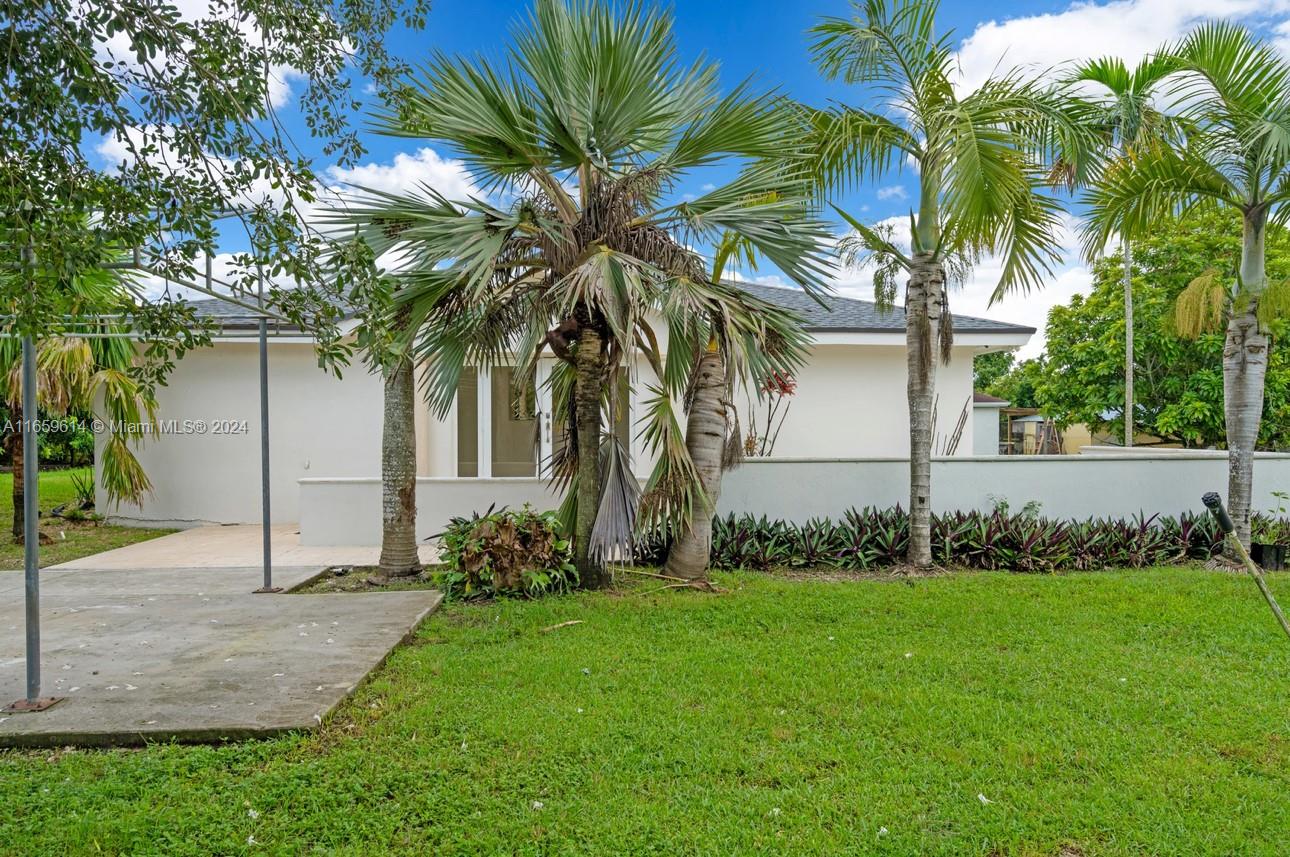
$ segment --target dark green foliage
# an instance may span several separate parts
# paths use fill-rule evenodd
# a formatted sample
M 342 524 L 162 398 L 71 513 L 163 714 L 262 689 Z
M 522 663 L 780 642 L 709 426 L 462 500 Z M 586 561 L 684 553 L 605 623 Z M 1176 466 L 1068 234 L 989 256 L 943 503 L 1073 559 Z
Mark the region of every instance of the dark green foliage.
M 449 597 L 473 598 L 507 595 L 534 597 L 569 590 L 577 581 L 570 540 L 563 534 L 555 512 L 538 513 L 526 505 L 522 510 L 500 510 L 454 518 L 440 538 L 444 570 L 435 573 L 435 581 Z
M 989 512 L 953 512 L 932 518 L 932 545 L 936 562 L 945 566 L 1025 572 L 1102 569 L 1116 567 L 1138 568 L 1212 557 L 1220 551 L 1221 537 L 1208 516 L 1140 517 L 1128 520 L 1053 521 L 1029 511 L 1013 514 L 1002 508 Z M 815 518 L 801 525 L 762 518 L 728 516 L 714 521 L 712 563 L 715 568 L 764 570 L 777 567 L 834 567 L 859 570 L 894 566 L 903 562 L 909 539 L 909 518 L 902 508 L 884 509 L 848 509 L 840 523 Z M 1279 519 L 1284 532 L 1290 533 L 1290 521 Z

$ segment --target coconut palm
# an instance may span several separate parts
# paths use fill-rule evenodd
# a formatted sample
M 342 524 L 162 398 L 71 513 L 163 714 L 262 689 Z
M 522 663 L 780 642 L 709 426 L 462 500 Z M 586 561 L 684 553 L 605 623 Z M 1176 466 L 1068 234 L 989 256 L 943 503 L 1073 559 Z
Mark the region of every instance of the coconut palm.
M 675 527 L 664 570 L 669 576 L 690 580 L 705 579 L 711 552 L 712 520 L 720 495 L 723 472 L 741 461 L 743 451 L 734 394 L 735 387 L 742 386 L 760 392 L 767 378 L 788 376 L 802 365 L 810 338 L 800 317 L 739 290 L 738 283 L 728 282 L 724 300 L 709 300 L 707 309 L 687 307 L 668 328 L 685 326 L 685 347 L 679 355 L 691 354 L 692 364 L 685 397 L 687 416 L 685 447 L 701 492 L 698 509 Z M 713 261 L 712 280 L 721 285 L 726 268 L 733 261 L 740 261 L 755 269 L 756 254 L 746 240 L 727 234 L 719 244 Z
M 1088 194 L 1089 224 L 1086 251 L 1092 255 L 1116 233 L 1132 238 L 1146 234 L 1168 216 L 1181 216 L 1202 207 L 1228 207 L 1242 214 L 1243 246 L 1239 269 L 1233 278 L 1212 270 L 1192 283 L 1178 299 L 1178 328 L 1184 335 L 1227 326 L 1224 353 L 1225 416 L 1229 459 L 1228 507 L 1243 543 L 1249 544 L 1254 451 L 1262 416 L 1264 384 L 1269 346 L 1268 321 L 1290 309 L 1290 290 L 1283 284 L 1269 284 L 1265 268 L 1265 236 L 1270 223 L 1285 223 L 1290 213 L 1290 65 L 1277 50 L 1238 26 L 1222 22 L 1203 25 L 1165 52 L 1179 69 L 1167 85 L 1187 133 L 1177 144 L 1143 147 L 1112 167 Z
M 813 118 L 821 184 L 826 191 L 844 190 L 866 180 L 882 180 L 895 173 L 909 174 L 918 185 L 917 208 L 910 211 L 911 250 L 904 253 L 888 229 L 871 228 L 843 213 L 854 233 L 843 245 L 844 254 L 866 257 L 873 267 L 877 303 L 888 307 L 895 301 L 900 277 L 907 277 L 905 294 L 911 470 L 909 563 L 921 567 L 930 566 L 930 469 L 937 348 L 942 362 L 948 362 L 953 335 L 948 303 L 949 290 L 982 254 L 996 254 L 1002 258 L 1002 271 L 992 301 L 1010 291 L 1037 288 L 1058 257 L 1060 209 L 1056 200 L 1042 192 L 1050 176 L 1038 155 L 1051 150 L 1066 151 L 1066 163 L 1079 167 L 1078 132 L 1067 125 L 1054 100 L 1013 73 L 992 78 L 967 95 L 956 92 L 954 59 L 949 34 L 938 35 L 934 24 L 939 4 L 930 0 L 868 0 L 853 3 L 853 18 L 827 18 L 811 30 L 814 59 L 825 77 L 865 86 L 866 102 L 818 112 Z
M 1163 83 L 1176 67 L 1172 59 L 1163 55 L 1154 55 L 1140 62 L 1131 70 L 1118 57 L 1105 57 L 1081 63 L 1066 80 L 1071 105 L 1078 111 L 1074 120 L 1089 123 L 1107 158 L 1117 161 L 1146 146 L 1160 144 L 1176 134 L 1176 123 L 1153 103 Z M 1132 243 L 1128 236 L 1121 236 L 1125 322 L 1125 362 L 1124 447 L 1133 447 L 1135 437 L 1133 277 L 1132 272 Z
M 610 391 L 628 378 L 639 354 L 663 373 L 650 417 L 652 430 L 668 435 L 648 490 L 651 513 L 687 521 L 701 493 L 666 399 L 689 377 L 685 329 L 670 329 L 685 314 L 727 299 L 728 288 L 712 282 L 698 247 L 714 244 L 725 231 L 741 237 L 793 281 L 815 290 L 827 272 L 825 226 L 809 216 L 810 188 L 791 164 L 806 160 L 795 119 L 773 95 L 753 95 L 745 86 L 720 96 L 715 65 L 683 65 L 677 57 L 670 16 L 634 2 L 538 0 L 531 17 L 518 27 L 500 68 L 487 60 L 437 57 L 406 83 L 403 99 L 377 118 L 383 132 L 435 141 L 454 151 L 490 199 L 449 200 L 430 188 L 399 194 L 368 192 L 345 215 L 378 255 L 394 250 L 401 254 L 400 297 L 426 367 L 426 389 L 433 411 L 446 415 L 464 368 L 518 361 L 517 379 L 525 379 L 548 348 L 564 367 L 555 377 L 569 438 L 552 470 L 570 492 L 562 510 L 574 533 L 576 563 L 583 586 L 603 585 L 606 558 L 630 548 L 636 482 L 612 433 L 604 430 Z M 738 167 L 736 178 L 691 200 L 675 201 L 676 188 L 695 170 L 724 162 Z M 649 313 L 668 317 L 670 346 L 665 357 Z

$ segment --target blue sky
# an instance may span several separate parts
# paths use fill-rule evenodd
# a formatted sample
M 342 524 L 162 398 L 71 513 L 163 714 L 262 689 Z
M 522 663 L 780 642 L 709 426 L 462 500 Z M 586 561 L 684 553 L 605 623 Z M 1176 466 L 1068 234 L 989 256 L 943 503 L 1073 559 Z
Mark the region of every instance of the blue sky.
M 987 3 L 944 0 L 938 23 L 943 30 L 953 30 L 964 87 L 980 82 L 995 69 L 1019 66 L 1040 73 L 1079 58 L 1114 54 L 1132 63 L 1162 43 L 1179 37 L 1197 23 L 1216 16 L 1240 20 L 1290 49 L 1290 0 L 1083 0 L 1013 0 Z M 861 100 L 862 96 L 846 86 L 822 81 L 809 60 L 805 31 L 822 16 L 848 14 L 847 0 L 679 0 L 673 3 L 680 54 L 686 61 L 702 54 L 721 66 L 723 84 L 729 87 L 751 77 L 759 88 L 778 89 L 803 102 L 822 106 L 831 99 Z M 434 0 L 425 31 L 394 33 L 391 43 L 394 53 L 414 63 L 437 49 L 450 54 L 499 54 L 510 27 L 526 15 L 527 0 Z M 1077 212 L 1065 232 L 1066 257 L 1041 292 L 1010 297 L 992 307 L 987 304 L 997 277 L 997 266 L 986 259 L 950 303 L 956 312 L 1028 324 L 1041 330 L 1022 356 L 1034 356 L 1042 347 L 1042 327 L 1049 308 L 1088 288 L 1090 274 L 1074 251 L 1079 224 Z M 470 191 L 467 179 L 450 152 L 432 149 L 416 141 L 367 135 L 368 153 L 359 167 L 339 171 L 320 162 L 320 173 L 332 184 L 348 182 L 396 190 L 425 180 L 451 196 Z M 896 176 L 848 195 L 840 204 L 860 220 L 905 222 L 913 185 L 909 177 Z M 834 285 L 840 294 L 864 299 L 873 293 L 868 273 L 846 270 Z M 299 142 L 309 136 L 289 97 L 280 110 Z M 773 271 L 759 274 L 774 283 Z M 200 5 L 207 0 L 182 0 Z

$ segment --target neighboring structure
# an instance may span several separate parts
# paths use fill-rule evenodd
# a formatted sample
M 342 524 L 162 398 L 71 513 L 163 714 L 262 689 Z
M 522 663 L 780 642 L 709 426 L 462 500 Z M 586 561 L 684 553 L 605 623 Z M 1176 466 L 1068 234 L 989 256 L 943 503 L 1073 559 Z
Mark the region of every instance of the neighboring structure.
M 1009 401 L 981 392 L 973 392 L 973 456 L 989 456 L 1002 454 L 1006 452 L 1001 448 L 1001 410 L 1009 405 Z
M 200 301 L 198 310 L 219 317 L 227 334 L 245 331 L 245 338 L 223 339 L 182 359 L 158 396 L 162 435 L 146 444 L 137 454 L 156 489 L 141 508 L 123 506 L 106 512 L 121 521 L 186 526 L 208 523 L 258 523 L 260 513 L 256 319 L 217 301 Z M 807 365 L 801 370 L 773 451 L 774 458 L 903 458 L 909 453 L 903 311 L 879 312 L 872 303 L 833 297 L 825 309 L 799 290 L 743 284 L 752 294 L 800 312 L 816 340 Z M 270 414 L 273 521 L 300 522 L 299 480 L 309 478 L 369 479 L 380 475 L 382 380 L 361 364 L 350 366 L 340 379 L 319 370 L 309 337 L 281 329 L 270 342 Z M 456 404 L 444 420 L 435 419 L 423 404 L 416 415 L 419 476 L 483 481 L 532 479 L 540 475 L 540 465 L 563 440 L 554 432 L 547 379 L 552 363 L 543 360 L 534 379 L 516 389 L 511 367 L 466 372 Z M 939 369 L 935 453 L 970 457 L 977 449 L 972 384 L 974 355 L 1026 345 L 1034 328 L 955 315 L 955 343 L 950 364 Z M 618 430 L 630 446 L 639 476 L 648 473 L 646 454 L 632 426 L 651 379 L 648 368 L 639 367 L 634 391 L 624 391 Z M 741 415 L 744 427 L 764 425 L 764 403 Z

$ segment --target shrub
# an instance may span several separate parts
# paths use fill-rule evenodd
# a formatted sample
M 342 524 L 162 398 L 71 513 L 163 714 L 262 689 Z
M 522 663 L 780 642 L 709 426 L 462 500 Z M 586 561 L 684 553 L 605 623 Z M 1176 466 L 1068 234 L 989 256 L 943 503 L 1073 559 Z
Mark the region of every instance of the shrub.
M 570 539 L 566 538 L 554 512 L 536 512 L 527 505 L 519 511 L 504 509 L 452 519 L 440 538 L 444 568 L 433 576 L 448 597 L 475 598 L 502 595 L 533 597 L 569 590 L 577 581 Z
M 1033 507 L 1012 514 L 1005 506 L 997 506 L 993 512 L 956 512 L 933 516 L 932 537 L 935 560 L 942 565 L 1036 573 L 1078 569 L 1085 570 L 1122 567 L 1137 568 L 1213 557 L 1221 551 L 1223 537 L 1209 515 L 1185 515 L 1179 518 L 1139 517 L 1130 520 L 1092 519 L 1085 521 L 1056 521 L 1041 517 Z M 712 566 L 719 569 L 826 566 L 865 570 L 903 563 L 909 542 L 909 516 L 898 506 L 893 509 L 850 509 L 839 523 L 815 518 L 801 525 L 734 514 L 714 520 Z M 654 552 L 666 550 L 666 541 L 656 538 L 650 543 Z M 1290 520 L 1281 522 L 1290 533 Z

